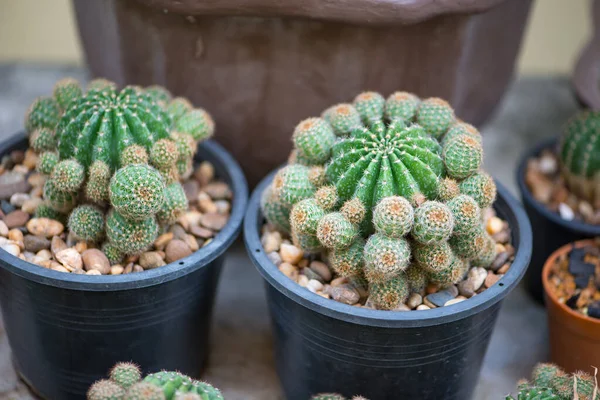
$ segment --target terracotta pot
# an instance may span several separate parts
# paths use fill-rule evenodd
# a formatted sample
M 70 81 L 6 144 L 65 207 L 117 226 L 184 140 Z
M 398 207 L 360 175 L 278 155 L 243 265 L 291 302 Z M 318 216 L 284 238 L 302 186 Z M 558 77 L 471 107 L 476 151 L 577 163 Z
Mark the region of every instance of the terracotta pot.
M 241 0 L 200 1 L 195 0 L 73 0 L 81 38 L 92 75 L 108 77 L 120 84 L 163 84 L 175 94 L 206 106 L 217 122 L 217 140 L 225 145 L 239 161 L 252 185 L 286 159 L 291 147 L 290 135 L 296 124 L 308 116 L 318 115 L 331 104 L 350 101 L 362 90 L 375 90 L 387 95 L 396 90 L 410 90 L 422 97 L 437 96 L 448 99 L 456 109 L 458 117 L 475 124 L 483 123 L 498 103 L 510 80 L 530 7 L 531 0 L 416 0 L 408 1 L 372 0 L 309 0 L 303 1 Z
M 592 37 L 582 51 L 580 56 L 577 62 L 573 73 L 572 82 L 578 100 L 587 108 L 595 110 L 600 110 L 600 0 L 594 0 L 591 11 L 593 23 L 594 24 Z
M 559 302 L 557 296 L 550 290 L 549 277 L 552 266 L 557 258 L 571 251 L 573 247 L 579 248 L 593 244 L 595 240 L 582 240 L 562 247 L 555 251 L 547 260 L 542 271 L 542 279 L 544 288 L 550 335 L 551 360 L 570 373 L 581 369 L 593 375 L 595 369 L 591 366 L 600 367 L 600 320 L 585 316 L 574 311 L 564 304 Z

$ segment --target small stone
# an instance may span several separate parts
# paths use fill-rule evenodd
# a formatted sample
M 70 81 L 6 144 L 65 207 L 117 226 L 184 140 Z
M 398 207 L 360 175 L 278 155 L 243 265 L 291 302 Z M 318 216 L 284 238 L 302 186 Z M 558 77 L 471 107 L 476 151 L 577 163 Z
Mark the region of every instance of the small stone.
M 421 305 L 423 301 L 423 299 L 421 295 L 417 293 L 412 293 L 409 297 L 406 303 L 406 304 L 410 309 L 414 309 Z
M 176 239 L 183 240 L 183 239 L 187 234 L 186 230 L 180 225 L 179 224 L 175 224 L 170 227 L 169 231 L 174 234 L 174 239 Z
M 411 308 L 405 304 L 404 303 L 400 303 L 394 310 L 395 311 L 411 311 Z
M 309 279 L 304 275 L 300 275 L 297 282 L 298 282 L 299 285 L 303 287 L 306 287 L 309 281 Z
M 26 250 L 36 253 L 43 249 L 49 249 L 51 244 L 50 240 L 43 236 L 37 236 L 28 234 L 23 238 L 24 244 Z
M 0 209 L 4 214 L 8 214 L 12 212 L 17 208 L 11 204 L 7 201 L 5 200 L 1 200 L 0 203 Z
M 157 251 L 146 252 L 141 254 L 138 261 L 141 266 L 145 269 L 153 269 L 162 266 L 166 264 L 164 260 Z
M 281 263 L 278 268 L 281 272 L 289 278 L 295 281 L 298 279 L 299 272 L 297 268 L 291 264 L 287 263 Z
M 29 199 L 24 202 L 21 208 L 22 210 L 23 211 L 31 215 L 33 215 L 37 209 L 39 205 L 43 202 L 42 198 L 38 197 L 34 197 L 34 198 Z
M 493 235 L 492 236 L 495 242 L 500 243 L 508 243 L 510 240 L 510 232 L 508 229 L 504 229 L 499 232 Z
M 511 265 L 510 263 L 505 263 L 501 268 L 496 271 L 498 275 L 499 274 L 505 274 L 509 269 Z
M 278 251 L 282 242 L 282 237 L 280 233 L 276 231 L 272 232 L 266 232 L 262 235 L 261 240 L 261 244 L 263 245 L 264 251 L 268 253 Z
M 30 185 L 34 187 L 43 187 L 46 181 L 46 177 L 42 174 L 35 172 L 30 175 L 29 176 L 27 180 Z
M 217 213 L 217 207 L 211 198 L 208 194 L 202 191 L 199 193 L 197 197 L 198 205 L 199 209 L 204 213 Z
M 229 201 L 223 200 L 218 200 L 213 203 L 215 204 L 217 213 L 222 214 L 229 214 L 229 213 L 231 209 L 231 205 Z
M 282 261 L 281 257 L 278 252 L 270 252 L 272 253 L 268 253 L 267 256 L 272 263 L 277 267 L 281 265 Z
M 443 305 L 445 306 L 450 306 L 450 305 L 459 303 L 465 300 L 464 296 L 463 298 L 458 298 L 452 299 L 448 301 Z
M 345 284 L 349 282 L 347 277 L 337 277 L 330 282 L 330 285 L 334 287 L 339 286 Z
M 538 163 L 538 167 L 540 172 L 546 175 L 551 175 L 556 173 L 558 169 L 557 161 L 555 156 L 549 152 L 545 152 L 540 158 Z
M 93 269 L 97 270 L 103 275 L 109 274 L 111 270 L 110 262 L 106 256 L 103 252 L 97 249 L 86 249 L 81 255 L 86 272 Z
M 139 266 L 141 265 L 135 264 L 133 267 L 133 272 L 135 273 L 139 272 L 143 272 L 144 271 L 143 267 Z
M 458 289 L 460 294 L 468 298 L 472 297 L 475 294 L 474 283 L 472 279 L 467 279 L 458 283 Z
M 128 263 L 125 268 L 123 272 L 123 274 L 128 274 L 133 272 L 133 268 L 134 264 L 132 263 Z
M 86 272 L 86 275 L 102 275 L 101 272 L 96 269 L 91 269 Z
M 437 305 L 434 303 L 426 296 L 423 300 L 423 304 L 427 305 L 430 308 L 437 308 Z M 430 296 L 429 294 L 428 296 Z
M 505 251 L 498 254 L 490 266 L 491 271 L 496 271 L 504 265 L 509 259 L 509 252 Z
M 8 235 L 9 229 L 5 223 L 4 221 L 0 220 L 0 236 L 7 237 Z
M 476 291 L 483 285 L 485 280 L 487 276 L 487 272 L 484 268 L 480 267 L 473 267 L 475 268 L 471 268 L 471 269 L 468 273 L 467 279 L 472 281 L 473 285 L 473 290 Z
M 343 284 L 338 286 L 330 286 L 327 291 L 327 292 L 334 300 L 344 304 L 353 305 L 359 302 L 360 296 L 358 292 L 351 285 Z
M 578 206 L 579 211 L 583 218 L 586 222 L 592 222 L 594 219 L 594 210 L 591 204 L 586 201 L 580 201 L 579 205 Z
M 119 275 L 123 274 L 124 270 L 124 268 L 120 265 L 117 264 L 110 267 L 110 274 L 113 275 Z
M 323 281 L 327 282 L 331 281 L 332 277 L 332 274 L 330 270 L 326 264 L 322 262 L 318 261 L 312 261 L 310 264 L 310 269 L 315 272 L 321 277 Z
M 172 232 L 168 232 L 161 235 L 155 240 L 154 245 L 155 248 L 160 250 L 164 249 L 169 242 L 173 239 L 174 235 Z
M 574 219 L 575 215 L 573 211 L 570 206 L 569 206 L 565 203 L 560 203 L 558 206 L 559 215 L 565 220 L 570 221 Z
M 205 186 L 214 179 L 214 169 L 213 165 L 208 162 L 204 161 L 199 166 L 194 172 L 194 176 L 198 182 L 201 186 Z
M 503 222 L 500 218 L 496 217 L 491 217 L 488 221 L 486 225 L 486 229 L 489 234 L 493 235 L 499 232 L 503 229 Z
M 201 221 L 201 225 L 214 231 L 220 231 L 226 224 L 228 220 L 228 217 L 224 215 L 215 213 L 207 213 L 202 215 Z
M 50 251 L 46 249 L 42 249 L 36 253 L 36 257 L 37 257 L 43 260 L 50 260 L 52 257 L 52 255 Z
M 52 254 L 56 255 L 56 254 L 62 250 L 66 249 L 68 247 L 64 241 L 60 237 L 56 236 L 54 236 L 51 241 L 51 248 Z
M 55 271 L 69 273 L 70 271 L 66 268 L 63 266 L 59 265 L 55 265 L 50 268 L 51 269 Z
M 57 236 L 61 234 L 64 230 L 64 225 L 58 221 L 46 218 L 34 218 L 28 221 L 26 227 L 30 233 L 34 235 L 49 237 Z
M 34 187 L 30 192 L 30 197 L 31 195 L 32 199 L 41 199 L 43 196 L 43 187 Z M 26 212 L 28 211 L 24 210 L 22 211 L 26 211 Z
M 62 250 L 55 254 L 55 258 L 64 266 L 71 269 L 82 268 L 83 264 L 81 254 L 73 248 L 69 248 Z
M 309 264 L 309 260 L 304 258 L 298 263 L 298 267 L 303 268 L 308 268 Z
M 300 249 L 293 245 L 283 243 L 280 247 L 280 256 L 284 262 L 288 262 L 292 264 L 296 264 L 300 262 L 303 257 L 303 253 Z
M 23 226 L 26 224 L 30 217 L 27 213 L 21 210 L 14 210 L 4 217 L 4 221 L 8 228 L 13 228 Z
M 442 290 L 436 293 L 431 294 L 426 296 L 423 301 L 426 304 L 430 307 L 440 307 L 444 305 L 448 301 L 455 298 L 458 293 L 458 291 L 455 286 L 451 286 L 450 288 Z M 454 290 L 449 289 L 453 288 Z
M 327 294 L 322 292 L 318 292 L 315 294 L 319 294 L 318 295 L 327 299 L 328 299 L 331 297 Z
M 20 242 L 22 243 L 24 239 L 23 233 L 18 229 L 11 229 L 8 234 L 8 239 L 18 243 Z
M 415 309 L 418 310 L 429 310 L 432 308 L 424 304 L 422 304 L 420 305 Z
M 10 155 L 12 160 L 14 164 L 19 164 L 23 162 L 25 156 L 24 151 L 20 150 L 13 150 Z
M 24 166 L 31 170 L 36 168 L 37 163 L 38 159 L 38 155 L 31 149 L 27 149 L 25 153 L 25 157 L 22 163 Z
M 432 294 L 437 292 L 438 290 L 439 292 L 439 286 L 435 284 L 431 284 L 431 283 L 427 285 L 426 289 L 426 293 L 428 294 Z
M 214 232 L 198 225 L 191 225 L 189 230 L 191 234 L 192 234 L 197 237 L 203 239 L 209 239 L 213 237 L 214 236 Z
M 88 245 L 87 243 L 83 241 L 80 241 L 76 243 L 75 248 L 79 253 L 83 253 L 84 251 L 88 249 Z
M 214 200 L 231 199 L 232 195 L 231 191 L 228 185 L 222 182 L 212 182 L 203 187 L 203 190 Z
M 302 273 L 306 276 L 311 280 L 317 280 L 321 282 L 323 282 L 323 280 L 321 276 L 317 273 L 312 270 L 307 266 L 302 268 Z
M 488 274 L 485 280 L 484 284 L 486 288 L 489 288 L 497 282 L 497 281 L 503 276 L 494 274 L 492 271 L 488 271 Z
M 192 254 L 190 247 L 183 241 L 176 239 L 170 242 L 167 246 L 165 250 L 166 256 L 165 256 L 167 263 L 170 263 L 180 259 L 188 256 Z
M 538 171 L 531 168 L 529 164 L 528 166 L 525 178 L 527 184 L 533 195 L 535 199 L 546 205 L 550 200 L 552 196 L 554 186 L 552 181 Z
M 8 171 L 1 175 L 0 176 L 0 199 L 4 200 L 8 199 L 15 193 L 25 193 L 30 191 L 31 186 L 25 179 L 24 174 L 14 171 Z
M 86 274 L 86 271 L 82 269 L 75 269 L 70 273 L 75 274 Z
M 600 301 L 596 301 L 588 305 L 588 316 L 592 318 L 600 319 Z
M 183 240 L 190 248 L 192 252 L 198 251 L 200 247 L 197 240 L 196 239 L 193 235 L 187 234 L 184 238 L 184 240 Z
M 201 223 L 202 215 L 203 214 L 197 211 L 188 211 L 178 219 L 178 221 L 186 231 L 190 230 L 191 226 L 198 225 Z
M 192 202 L 196 200 L 198 195 L 199 190 L 199 186 L 197 182 L 192 180 L 189 180 L 182 184 L 186 196 L 189 202 Z
M 30 199 L 30 195 L 26 193 L 14 193 L 10 198 L 10 203 L 14 206 L 20 208 L 22 207 L 25 202 L 26 201 Z
M 8 252 L 8 253 L 18 257 L 21 252 L 20 246 L 17 244 L 13 242 L 9 242 L 4 244 L 0 245 L 0 249 L 1 248 Z
M 323 289 L 323 284 L 319 281 L 314 279 L 310 279 L 306 287 L 311 291 L 315 293 L 320 290 Z

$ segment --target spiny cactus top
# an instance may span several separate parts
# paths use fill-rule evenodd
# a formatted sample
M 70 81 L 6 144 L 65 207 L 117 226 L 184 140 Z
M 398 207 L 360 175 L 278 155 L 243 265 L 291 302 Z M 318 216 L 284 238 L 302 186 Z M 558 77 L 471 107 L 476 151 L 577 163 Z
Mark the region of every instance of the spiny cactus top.
M 309 118 L 299 123 L 293 134 L 294 150 L 289 164 L 277 173 L 262 202 L 264 216 L 279 229 L 290 232 L 293 243 L 308 252 L 327 251 L 330 265 L 338 275 L 349 277 L 365 277 L 369 283 L 371 302 L 379 309 L 394 309 L 413 291 L 423 290 L 427 281 L 443 286 L 456 283 L 462 279 L 471 264 L 488 268 L 496 254 L 495 242 L 483 227 L 482 210 L 492 205 L 496 195 L 496 188 L 492 178 L 481 170 L 483 154 L 480 135 L 475 128 L 456 119 L 453 110 L 445 101 L 436 98 L 421 100 L 411 93 L 397 92 L 386 99 L 378 93 L 367 92 L 357 96 L 352 104 L 340 104 L 327 109 L 320 118 Z
M 578 114 L 567 123 L 560 141 L 559 154 L 563 173 L 569 186 L 573 192 L 585 199 L 594 202 L 600 199 L 600 112 L 592 111 L 585 111 Z

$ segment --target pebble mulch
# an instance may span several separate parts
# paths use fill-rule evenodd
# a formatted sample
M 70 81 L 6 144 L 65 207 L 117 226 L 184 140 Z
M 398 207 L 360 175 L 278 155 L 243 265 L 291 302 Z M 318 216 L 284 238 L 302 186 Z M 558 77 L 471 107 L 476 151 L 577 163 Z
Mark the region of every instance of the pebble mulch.
M 183 185 L 189 204 L 189 209 L 175 224 L 164 228 L 149 250 L 140 255 L 127 257 L 122 264 L 112 265 L 100 248 L 100 244 L 89 243 L 75 240 L 60 221 L 44 218 L 32 218 L 38 205 L 43 202 L 42 193 L 45 177 L 34 171 L 38 156 L 32 151 L 14 151 L 0 161 L 0 248 L 15 256 L 44 268 L 67 273 L 94 275 L 120 275 L 157 268 L 187 256 L 207 245 L 212 239 L 226 224 L 230 215 L 232 192 L 227 184 L 216 179 L 213 165 L 207 162 L 200 163 L 192 175 Z
M 550 210 L 557 213 L 564 219 L 568 221 L 575 220 L 579 220 L 591 224 L 600 224 L 600 202 L 593 204 L 579 198 L 568 189 L 563 178 L 560 173 L 559 163 L 555 152 L 551 149 L 547 149 L 541 152 L 539 156 L 528 160 L 526 171 L 525 181 L 534 198 L 545 205 Z
M 552 267 L 549 278 L 550 287 L 561 303 L 565 304 L 572 309 L 584 315 L 594 318 L 600 319 L 600 238 L 597 238 L 595 245 L 587 246 L 579 249 L 575 248 L 568 253 L 557 258 L 555 263 Z
M 261 240 L 263 247 L 269 258 L 283 274 L 308 290 L 326 298 L 357 307 L 373 308 L 369 300 L 368 288 L 363 287 L 344 277 L 337 277 L 324 259 L 317 255 L 306 254 L 292 244 L 288 237 L 267 223 L 263 225 Z M 515 253 L 515 249 L 510 243 L 511 236 L 508 223 L 498 218 L 493 210 L 488 209 L 485 216 L 486 229 L 496 241 L 497 256 L 489 268 L 474 267 L 470 269 L 462 281 L 455 285 L 443 288 L 436 285 L 430 284 L 423 293 L 411 293 L 405 304 L 401 304 L 395 311 L 426 310 L 455 304 L 475 296 L 493 285 L 501 279 L 511 266 Z

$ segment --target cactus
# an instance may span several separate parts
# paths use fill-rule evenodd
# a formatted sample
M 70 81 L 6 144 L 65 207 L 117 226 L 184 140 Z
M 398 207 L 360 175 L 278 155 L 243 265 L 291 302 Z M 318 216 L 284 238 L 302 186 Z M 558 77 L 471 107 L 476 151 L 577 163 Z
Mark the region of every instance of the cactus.
M 87 91 L 98 90 L 111 89 L 115 90 L 117 85 L 113 82 L 103 78 L 97 78 L 90 81 L 87 86 Z
M 82 205 L 74 209 L 69 216 L 68 225 L 70 232 L 74 234 L 77 239 L 92 242 L 98 242 L 103 237 L 104 231 L 104 217 L 102 211 L 95 206 L 87 205 Z
M 460 194 L 460 189 L 459 185 L 457 181 L 451 178 L 447 177 L 439 181 L 438 194 L 438 199 L 443 202 L 449 201 L 456 197 Z
M 532 379 L 534 384 L 539 387 L 550 387 L 551 382 L 555 377 L 555 376 L 561 372 L 560 368 L 553 364 L 547 363 L 540 363 L 535 366 L 532 373 Z
M 471 260 L 478 258 L 482 253 L 486 247 L 486 242 L 491 239 L 492 240 L 482 227 L 478 228 L 465 234 L 455 235 L 449 240 L 449 242 L 455 254 L 464 259 Z
M 399 120 L 406 123 L 412 120 L 416 114 L 420 103 L 421 102 L 419 98 L 413 94 L 406 92 L 395 92 L 387 98 L 385 105 L 385 115 L 389 121 Z
M 398 196 L 391 196 L 382 199 L 377 205 L 373 211 L 373 224 L 376 231 L 392 238 L 399 238 L 408 234 L 412 229 L 414 222 L 414 212 L 413 208 L 405 198 Z
M 169 102 L 166 108 L 166 110 L 172 121 L 178 121 L 185 113 L 189 111 L 193 108 L 191 103 L 187 99 L 180 97 L 176 97 Z
M 448 242 L 442 242 L 426 245 L 415 245 L 413 248 L 413 255 L 415 260 L 425 271 L 433 273 L 438 273 L 448 269 L 455 258 L 454 254 Z
M 49 151 L 48 152 L 44 152 L 39 156 L 36 167 L 39 172 L 45 175 L 50 175 L 55 166 L 58 164 L 59 160 L 58 153 Z
M 326 215 L 319 221 L 316 235 L 320 242 L 328 249 L 342 249 L 350 246 L 358 234 L 358 228 L 348 220 L 347 220 L 341 212 L 334 212 Z
M 290 223 L 295 232 L 302 234 L 316 235 L 317 229 L 319 222 L 325 215 L 324 210 L 319 206 L 314 198 L 309 198 L 301 201 L 293 208 L 290 217 Z
M 160 387 L 146 382 L 138 382 L 130 387 L 127 391 L 124 400 L 167 400 L 167 398 Z
M 433 201 L 427 201 L 415 211 L 415 220 L 412 235 L 415 240 L 422 244 L 429 244 L 442 242 L 448 240 L 453 231 L 454 225 L 454 218 L 452 213 L 448 206 L 442 203 Z
M 53 130 L 48 128 L 39 128 L 32 132 L 29 138 L 30 147 L 36 152 L 51 151 L 55 149 L 57 145 L 57 141 Z
M 489 268 L 495 259 L 497 255 L 496 244 L 494 240 L 491 236 L 487 235 L 486 234 L 486 238 L 484 246 L 480 254 L 471 261 L 471 265 L 474 266 L 486 268 Z
M 448 129 L 441 142 L 442 146 L 443 146 L 456 136 L 467 135 L 475 139 L 481 143 L 482 139 L 480 134 L 478 130 L 473 126 L 469 124 L 462 122 L 457 122 Z
M 106 235 L 110 242 L 122 253 L 128 255 L 135 255 L 144 251 L 153 243 L 157 236 L 158 230 L 158 225 L 154 216 L 147 217 L 145 220 L 133 221 L 127 219 L 115 210 L 111 210 L 106 219 Z
M 59 162 L 52 171 L 51 179 L 55 188 L 62 192 L 74 192 L 78 190 L 83 183 L 85 177 L 85 173 L 84 169 L 80 163 L 73 159 L 67 159 Z
M 121 155 L 121 165 L 125 166 L 131 164 L 148 164 L 148 154 L 146 150 L 142 145 L 134 144 L 129 146 L 124 149 Z
M 336 138 L 332 128 L 324 119 L 318 118 L 309 118 L 299 123 L 295 128 L 292 139 L 296 148 L 309 162 L 317 164 L 325 162 L 330 156 L 332 148 Z
M 381 234 L 377 233 L 370 236 L 364 248 L 364 257 L 365 263 L 364 270 L 366 277 L 370 283 L 380 283 L 393 278 L 403 271 L 409 266 L 410 256 L 410 247 L 407 241 L 401 238 L 389 238 Z
M 323 210 L 328 211 L 332 210 L 338 202 L 337 190 L 336 190 L 335 186 L 322 186 L 315 192 L 314 197 L 317 203 Z
M 427 284 L 428 278 L 427 274 L 424 270 L 417 265 L 411 264 L 405 272 L 405 274 L 411 293 L 420 293 L 424 292 Z
M 273 181 L 273 193 L 282 205 L 289 207 L 298 202 L 313 195 L 316 189 L 314 185 L 310 182 L 309 175 L 310 168 L 297 164 L 289 165 L 278 171 Z
M 179 217 L 183 215 L 188 208 L 188 201 L 183 187 L 178 181 L 167 186 L 165 190 L 165 199 L 161 207 L 156 215 L 159 223 L 164 224 L 172 224 L 176 222 Z
M 545 388 L 528 388 L 524 389 L 521 389 L 518 394 L 516 399 L 511 396 L 507 396 L 504 400 L 561 400 L 551 389 Z
M 381 94 L 374 92 L 363 92 L 354 99 L 353 105 L 356 110 L 365 124 L 369 124 L 381 120 L 384 113 L 385 99 Z
M 370 298 L 376 308 L 384 310 L 391 310 L 396 308 L 407 299 L 410 289 L 408 281 L 404 273 L 399 273 L 392 278 L 379 283 L 372 283 L 370 286 Z
M 105 254 L 109 261 L 111 265 L 119 264 L 123 259 L 124 255 L 122 251 L 121 251 L 113 244 L 109 242 L 105 242 L 102 247 L 102 252 Z
M 452 124 L 455 120 L 454 111 L 450 105 L 445 100 L 438 98 L 428 98 L 420 103 L 417 112 L 417 119 L 420 125 L 431 135 L 436 139 L 440 139 Z
M 43 197 L 52 208 L 58 212 L 62 213 L 66 213 L 71 211 L 75 206 L 77 202 L 78 194 L 77 192 L 64 192 L 58 189 L 52 179 L 47 179 L 44 185 L 43 192 Z
M 338 136 L 343 136 L 348 134 L 354 130 L 363 126 L 361 120 L 361 118 L 357 110 L 350 104 L 339 104 L 334 106 L 333 106 L 323 112 L 322 116 L 331 126 L 334 132 Z
M 347 221 L 354 225 L 358 225 L 365 219 L 366 209 L 362 203 L 358 198 L 353 198 L 353 199 L 346 201 L 341 208 L 340 212 Z
M 90 200 L 97 203 L 101 203 L 109 199 L 109 186 L 111 175 L 109 166 L 104 162 L 100 160 L 96 160 L 91 166 L 89 170 L 88 179 L 85 189 L 86 197 Z
M 155 102 L 163 104 L 167 104 L 171 99 L 171 95 L 168 90 L 161 86 L 157 85 L 152 85 L 145 88 L 145 93 L 151 97 Z
M 100 380 L 92 385 L 89 389 L 87 393 L 87 400 L 123 400 L 125 394 L 125 390 L 121 386 L 114 382 L 109 380 Z
M 267 221 L 275 226 L 280 231 L 289 233 L 291 229 L 290 224 L 290 208 L 282 204 L 273 192 L 272 184 L 263 193 L 261 197 L 261 210 L 263 215 Z
M 60 222 L 66 225 L 67 221 L 67 215 L 59 212 L 46 203 L 41 203 L 36 209 L 34 214 L 35 218 L 46 218 L 55 220 Z
M 362 274 L 364 262 L 363 257 L 363 252 L 365 245 L 365 241 L 359 236 L 348 248 L 338 249 L 333 249 L 329 254 L 329 261 L 333 270 L 341 276 L 348 277 L 356 276 Z
M 164 169 L 172 167 L 174 163 L 178 160 L 179 156 L 177 144 L 173 141 L 169 139 L 161 139 L 154 143 L 151 149 L 150 158 L 153 164 L 159 169 Z
M 54 87 L 53 95 L 56 102 L 60 110 L 64 112 L 71 104 L 74 101 L 81 97 L 83 93 L 79 82 L 74 79 L 70 78 L 66 78 L 57 82 Z
M 341 394 L 333 393 L 322 393 L 312 396 L 310 400 L 346 400 L 346 397 L 342 396 Z
M 469 264 L 457 257 L 454 257 L 451 262 L 449 267 L 443 270 L 439 271 L 428 271 L 428 275 L 430 282 L 439 285 L 443 287 L 450 285 L 455 284 L 461 281 L 467 272 Z
M 193 109 L 187 111 L 174 122 L 174 131 L 188 134 L 192 136 L 194 140 L 199 141 L 205 140 L 209 138 L 214 134 L 215 125 L 211 116 L 203 109 Z
M 171 400 L 184 393 L 194 393 L 200 395 L 201 400 L 223 400 L 223 397 L 218 389 L 205 382 L 195 381 L 188 377 L 177 372 L 162 371 L 158 373 L 152 374 L 145 377 L 143 381 L 162 388 L 166 400 Z
M 459 195 L 447 203 L 448 206 L 454 218 L 454 226 L 453 233 L 460 235 L 464 235 L 473 231 L 479 227 L 481 222 L 481 211 L 476 201 L 471 197 L 467 195 Z
M 130 164 L 118 170 L 111 179 L 109 189 L 109 195 L 112 206 L 123 216 L 128 219 L 135 221 L 143 220 L 157 213 L 161 208 L 165 200 L 165 193 L 166 189 L 164 180 L 158 171 L 145 164 Z
M 573 117 L 565 127 L 559 145 L 559 156 L 562 174 L 568 187 L 578 196 L 593 203 L 600 198 L 600 112 L 594 111 L 584 111 Z
M 32 104 L 28 110 L 25 117 L 25 127 L 28 133 L 38 129 L 43 128 L 54 129 L 59 121 L 60 115 L 60 111 L 58 105 L 54 99 L 49 97 L 38 97 Z
M 132 363 L 128 362 L 122 362 L 117 364 L 110 370 L 109 374 L 110 380 L 111 380 L 126 389 L 133 385 L 141 380 L 141 372 L 140 368 L 136 365 Z
M 479 170 L 483 159 L 483 151 L 481 143 L 469 135 L 458 135 L 450 140 L 444 145 L 442 154 L 448 175 L 453 178 L 458 179 L 464 179 L 472 175 Z
M 479 172 L 462 181 L 459 185 L 461 193 L 472 197 L 478 204 L 482 210 L 491 206 L 496 199 L 497 189 L 493 178 L 485 172 Z

